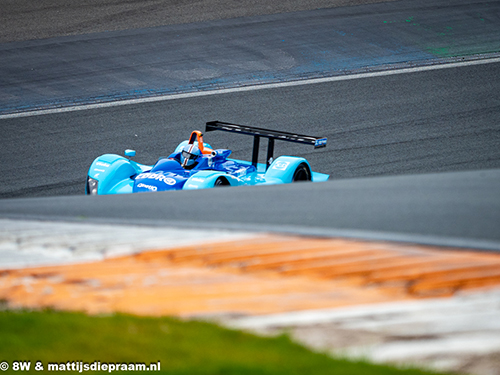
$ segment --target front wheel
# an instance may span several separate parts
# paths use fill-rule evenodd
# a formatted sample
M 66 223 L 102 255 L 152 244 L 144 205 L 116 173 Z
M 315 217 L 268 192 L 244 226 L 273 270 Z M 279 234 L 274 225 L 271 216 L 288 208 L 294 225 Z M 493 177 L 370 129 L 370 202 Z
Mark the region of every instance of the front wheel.
M 305 163 L 301 163 L 296 169 L 292 178 L 292 182 L 309 181 L 311 181 L 311 172 L 307 164 Z
M 226 186 L 230 186 L 230 184 L 226 178 L 221 176 L 217 178 L 214 184 L 214 187 Z
M 86 194 L 89 195 L 97 195 L 98 193 L 98 181 L 87 176 L 86 190 Z

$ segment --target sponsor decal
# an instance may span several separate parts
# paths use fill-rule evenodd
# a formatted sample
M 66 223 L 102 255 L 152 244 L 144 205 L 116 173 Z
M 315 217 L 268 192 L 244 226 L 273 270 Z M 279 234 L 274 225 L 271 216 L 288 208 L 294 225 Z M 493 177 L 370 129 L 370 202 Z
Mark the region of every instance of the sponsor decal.
M 321 139 L 317 139 L 315 142 L 315 148 L 321 147 L 325 147 L 327 143 L 327 138 L 323 138 Z
M 168 185 L 174 185 L 176 184 L 176 180 L 170 177 L 167 177 L 162 174 L 158 173 L 142 173 L 135 178 L 138 179 L 149 179 L 158 181 L 163 182 Z
M 151 191 L 157 191 L 157 187 L 155 186 L 145 184 L 141 183 L 140 183 L 136 186 L 139 188 L 143 188 L 147 189 Z
M 105 172 L 105 170 L 94 168 L 94 171 L 103 172 Z
M 290 163 L 288 162 L 278 161 L 273 165 L 273 169 L 280 170 L 286 170 L 286 169 Z
M 110 164 L 98 161 L 97 163 L 96 161 L 96 166 L 107 167 L 105 168 L 110 167 Z
M 195 177 L 191 179 L 191 181 L 202 182 L 203 182 L 206 180 L 201 178 Z
M 166 177 L 164 180 L 165 183 L 169 185 L 174 185 L 176 184 L 176 180 L 172 178 Z

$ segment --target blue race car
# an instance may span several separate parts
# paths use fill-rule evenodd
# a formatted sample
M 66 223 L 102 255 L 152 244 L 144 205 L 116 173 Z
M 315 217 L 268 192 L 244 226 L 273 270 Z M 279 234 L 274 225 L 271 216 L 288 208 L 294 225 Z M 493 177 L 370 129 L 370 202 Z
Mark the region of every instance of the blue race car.
M 312 145 L 316 148 L 326 147 L 327 139 L 234 124 L 214 121 L 206 123 L 206 132 L 218 130 L 254 136 L 252 162 L 230 159 L 231 150 L 222 149 L 212 149 L 210 145 L 204 143 L 201 131 L 193 131 L 189 139 L 180 143 L 172 154 L 165 158 L 160 158 L 153 166 L 143 165 L 130 159 L 135 156 L 135 150 L 125 150 L 125 157 L 113 154 L 105 154 L 95 159 L 88 172 L 86 188 L 86 194 L 94 195 L 165 191 L 210 188 L 220 186 L 263 185 L 289 183 L 299 181 L 309 181 L 318 182 L 327 180 L 329 175 L 311 171 L 308 161 L 302 157 L 284 156 L 273 158 L 275 140 L 280 140 Z M 258 163 L 259 142 L 261 137 L 268 138 L 267 164 Z

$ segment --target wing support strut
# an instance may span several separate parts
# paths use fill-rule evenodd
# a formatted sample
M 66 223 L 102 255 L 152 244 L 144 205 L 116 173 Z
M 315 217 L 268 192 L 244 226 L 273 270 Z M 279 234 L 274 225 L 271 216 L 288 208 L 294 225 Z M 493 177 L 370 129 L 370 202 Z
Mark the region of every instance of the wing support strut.
M 257 166 L 260 142 L 260 137 L 268 138 L 268 144 L 266 164 L 266 170 L 270 166 L 273 160 L 274 148 L 275 140 L 279 140 L 304 144 L 313 145 L 315 149 L 318 148 L 326 147 L 327 141 L 327 137 L 318 137 L 302 135 L 298 134 L 248 126 L 229 123 L 218 121 L 211 121 L 206 123 L 206 132 L 219 130 L 222 131 L 254 136 L 252 160 L 252 165 Z

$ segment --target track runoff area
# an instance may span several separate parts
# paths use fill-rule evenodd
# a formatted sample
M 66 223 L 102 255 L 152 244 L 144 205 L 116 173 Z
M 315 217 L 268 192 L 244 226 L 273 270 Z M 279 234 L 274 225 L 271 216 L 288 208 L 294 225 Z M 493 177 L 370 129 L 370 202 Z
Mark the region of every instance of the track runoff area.
M 134 226 L 63 223 L 2 219 L 0 235 L 5 246 L 1 263 L 0 296 L 11 307 L 50 307 L 67 310 L 81 310 L 93 313 L 125 312 L 142 315 L 171 315 L 193 318 L 213 319 L 228 326 L 263 333 L 290 332 L 293 338 L 307 345 L 356 358 L 361 357 L 379 362 L 408 363 L 448 370 L 465 369 L 477 373 L 489 368 L 489 358 L 500 352 L 500 325 L 497 318 L 499 313 L 500 254 L 402 243 L 336 238 L 314 238 L 245 232 L 155 228 Z M 500 62 L 500 57 L 325 78 L 147 98 L 14 114 L 2 117 L 20 117 L 208 95 L 347 80 Z
M 494 54 L 488 58 L 478 58 L 476 55 L 471 58 L 455 59 L 461 61 L 451 61 L 444 63 L 438 63 L 430 65 L 410 67 L 395 69 L 389 66 L 385 69 L 378 71 L 348 74 L 344 75 L 300 80 L 293 80 L 284 82 L 244 86 L 240 87 L 172 94 L 121 100 L 99 103 L 37 110 L 1 115 L 0 119 L 15 118 L 67 112 L 88 110 L 145 103 L 157 102 L 214 95 L 243 92 L 308 85 L 350 80 L 371 78 L 402 74 L 406 74 L 436 70 L 457 68 L 469 66 L 499 63 L 500 58 Z

